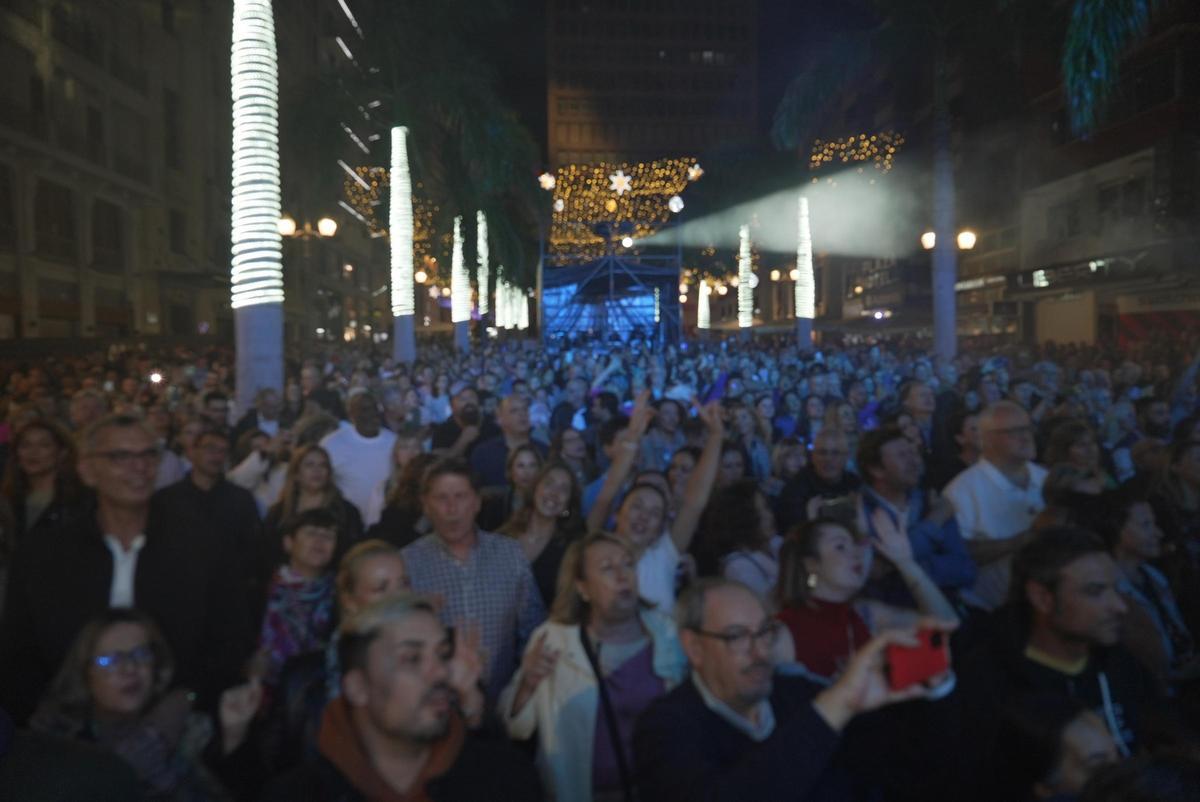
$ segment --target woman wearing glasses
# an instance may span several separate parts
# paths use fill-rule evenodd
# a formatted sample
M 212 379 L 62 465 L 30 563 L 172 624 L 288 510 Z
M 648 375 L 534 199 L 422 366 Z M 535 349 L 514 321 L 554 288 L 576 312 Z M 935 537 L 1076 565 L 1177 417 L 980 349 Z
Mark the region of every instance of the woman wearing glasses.
M 557 595 L 548 621 L 533 632 L 520 668 L 500 697 L 500 714 L 512 738 L 525 739 L 538 734 L 540 771 L 551 797 L 558 800 L 617 800 L 631 787 L 632 739 L 635 718 L 654 700 L 682 681 L 686 674 L 686 661 L 672 620 L 639 597 L 635 556 L 626 540 L 604 533 L 593 533 L 570 546 L 559 573 Z
M 830 683 L 838 678 L 856 652 L 875 635 L 887 630 L 911 628 L 924 616 L 957 623 L 955 609 L 914 559 L 908 535 L 880 508 L 871 518 L 875 534 L 868 545 L 841 521 L 819 518 L 803 525 L 788 538 L 781 551 L 776 600 L 780 611 L 777 617 L 786 626 L 789 637 L 780 637 L 775 658 L 781 662 L 799 663 L 807 675 Z M 876 552 L 892 563 L 918 603 L 918 610 L 903 609 L 859 597 L 869 577 L 871 557 Z
M 133 608 L 113 608 L 93 619 L 82 629 L 30 725 L 36 730 L 50 735 L 92 742 L 122 758 L 134 768 L 148 796 L 158 799 L 223 800 L 232 797 L 217 777 L 233 779 L 242 760 L 234 756 L 244 744 L 261 695 L 257 681 L 223 692 L 215 727 L 211 717 L 192 711 L 192 695 L 181 689 L 169 691 L 174 665 L 165 641 L 149 617 Z

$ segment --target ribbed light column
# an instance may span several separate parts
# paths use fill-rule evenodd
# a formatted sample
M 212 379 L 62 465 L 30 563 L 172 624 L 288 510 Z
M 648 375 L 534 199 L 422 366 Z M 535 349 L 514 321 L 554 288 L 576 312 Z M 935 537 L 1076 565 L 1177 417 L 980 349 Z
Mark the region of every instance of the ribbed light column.
M 742 225 L 739 231 L 738 293 L 738 324 L 740 329 L 750 329 L 753 325 L 753 297 L 751 248 L 749 225 Z
M 489 290 L 490 286 L 488 233 L 487 220 L 485 213 L 481 209 L 476 213 L 477 231 L 477 291 L 479 314 L 482 319 L 489 311 Z
M 407 153 L 407 127 L 397 126 L 391 129 L 390 196 L 389 227 L 391 266 L 391 302 L 393 317 L 393 357 L 401 362 L 410 363 L 416 359 L 415 338 L 414 254 L 414 224 L 411 177 Z
M 795 310 L 798 345 L 802 351 L 812 347 L 812 331 L 815 314 L 815 282 L 813 266 L 813 252 L 810 225 L 808 198 L 800 195 L 798 207 L 798 229 L 797 274 L 794 291 Z
M 469 323 L 471 315 L 471 292 L 469 279 L 464 262 L 463 250 L 462 217 L 457 215 L 454 220 L 452 260 L 451 273 L 451 317 L 454 328 L 454 335 L 457 348 L 461 351 L 469 351 Z

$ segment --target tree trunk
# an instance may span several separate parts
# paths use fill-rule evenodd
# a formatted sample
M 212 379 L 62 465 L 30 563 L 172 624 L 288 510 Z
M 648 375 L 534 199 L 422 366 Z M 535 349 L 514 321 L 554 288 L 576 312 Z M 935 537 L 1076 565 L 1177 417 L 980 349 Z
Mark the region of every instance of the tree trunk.
M 934 249 L 931 280 L 933 301 L 934 353 L 943 360 L 955 357 L 957 333 L 956 322 L 957 242 L 955 228 L 955 193 L 945 36 L 939 33 L 934 62 L 933 148 L 933 212 L 936 240 Z

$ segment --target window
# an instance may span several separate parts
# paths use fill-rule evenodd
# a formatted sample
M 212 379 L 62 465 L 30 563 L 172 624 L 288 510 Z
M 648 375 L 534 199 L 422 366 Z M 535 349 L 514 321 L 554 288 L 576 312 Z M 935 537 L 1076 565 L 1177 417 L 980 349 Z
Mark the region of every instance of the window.
M 164 160 L 167 166 L 174 169 L 178 169 L 182 166 L 181 157 L 181 138 L 182 132 L 180 121 L 179 94 L 170 89 L 164 88 L 163 93 Z
M 94 203 L 92 213 L 93 269 L 111 273 L 122 273 L 124 268 L 123 249 L 122 213 L 119 207 L 106 201 L 97 199 Z
M 70 187 L 44 180 L 38 180 L 35 197 L 35 241 L 37 253 L 46 258 L 74 263 L 78 258 L 73 196 Z
M 1078 200 L 1072 200 L 1053 205 L 1049 208 L 1047 214 L 1047 238 L 1055 240 L 1061 240 L 1079 236 L 1081 227 L 1080 204 Z
M 13 196 L 14 184 L 13 171 L 8 165 L 0 164 L 0 250 L 7 251 L 13 251 L 16 247 L 16 222 L 15 213 L 16 209 Z
M 186 221 L 183 212 L 177 209 L 171 209 L 169 212 L 169 247 L 172 252 L 178 254 L 186 254 Z

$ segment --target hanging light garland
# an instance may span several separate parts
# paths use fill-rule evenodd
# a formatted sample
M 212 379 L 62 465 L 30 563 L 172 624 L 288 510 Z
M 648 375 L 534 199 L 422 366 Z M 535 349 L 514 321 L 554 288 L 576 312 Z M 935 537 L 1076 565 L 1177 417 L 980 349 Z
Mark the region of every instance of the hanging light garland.
M 906 140 L 903 136 L 890 129 L 873 134 L 864 133 L 850 136 L 843 139 L 823 140 L 814 140 L 810 155 L 810 170 L 817 170 L 835 161 L 845 164 L 860 162 L 871 162 L 876 169 L 886 173 L 892 169 L 895 157 Z
M 737 288 L 738 292 L 738 322 L 739 328 L 749 328 L 753 326 L 753 277 L 751 255 L 750 230 L 749 225 L 742 225 L 739 231 L 739 263 Z
M 397 126 L 391 129 L 391 150 L 389 225 L 391 261 L 391 303 L 393 316 L 415 315 L 414 284 L 414 223 L 412 189 L 407 152 L 407 127 Z
M 477 232 L 477 244 L 476 248 L 478 261 L 477 266 L 477 291 L 479 311 L 480 316 L 488 314 L 489 310 L 489 255 L 487 219 L 484 211 L 480 210 L 476 212 Z
M 273 12 L 270 0 L 235 0 L 232 33 L 231 74 L 232 112 L 231 307 L 235 308 L 283 302 L 282 242 L 278 227 L 281 216 L 281 198 L 278 141 L 278 72 Z

